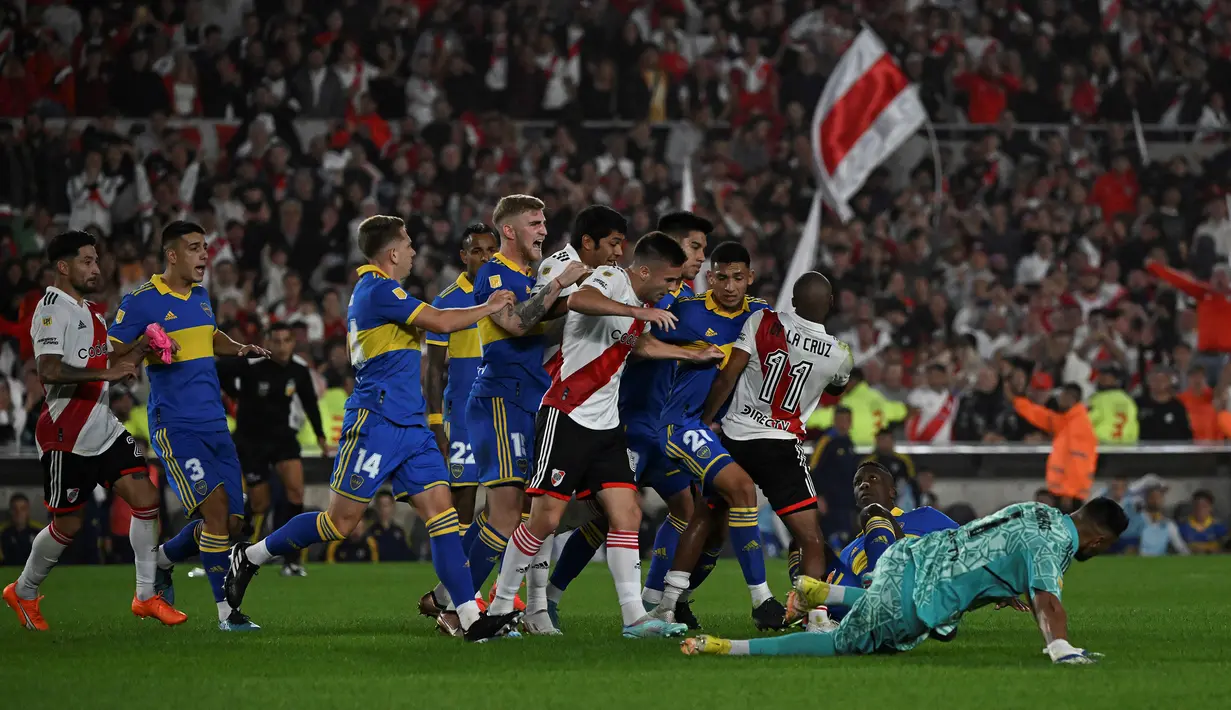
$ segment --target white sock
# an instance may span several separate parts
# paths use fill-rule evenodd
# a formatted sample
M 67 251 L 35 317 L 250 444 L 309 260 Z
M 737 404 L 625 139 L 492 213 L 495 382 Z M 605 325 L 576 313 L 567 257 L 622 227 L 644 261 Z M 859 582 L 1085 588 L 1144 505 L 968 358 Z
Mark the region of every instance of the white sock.
M 19 598 L 28 600 L 37 598 L 39 588 L 51 570 L 57 563 L 61 554 L 73 539 L 64 535 L 56 528 L 54 521 L 37 533 L 32 545 L 32 549 L 26 561 L 25 566 L 16 583 L 16 593 Z
M 136 596 L 138 600 L 144 601 L 154 597 L 154 580 L 157 563 L 157 524 L 158 508 L 145 510 L 133 510 L 130 526 L 130 543 L 134 551 L 136 579 Z
M 461 626 L 464 632 L 480 617 L 480 613 L 477 603 L 473 599 L 457 607 L 457 612 Z
M 729 655 L 750 655 L 750 642 L 747 640 L 731 640 L 731 649 Z
M 547 611 L 547 587 L 549 583 L 554 534 L 546 535 L 538 552 L 532 561 L 527 577 L 526 587 L 527 593 L 527 614 Z
M 496 584 L 496 595 L 489 607 L 488 615 L 499 615 L 511 613 L 513 609 L 514 599 L 533 560 L 542 546 L 543 541 L 536 538 L 528 531 L 524 523 L 514 531 L 506 548 Z
M 432 593 L 437 603 L 444 606 L 444 608 L 449 609 L 453 607 L 453 602 L 443 582 L 438 582 Z
M 651 589 L 647 587 L 642 591 L 641 598 L 647 604 L 653 605 L 657 606 L 662 600 L 663 596 L 663 591 Z
M 558 605 L 563 595 L 565 590 L 558 588 L 553 584 L 549 583 L 547 587 L 546 594 L 547 600 Z
M 220 621 L 226 621 L 229 617 L 232 611 L 232 609 L 226 601 L 217 602 L 218 617 Z
M 685 596 L 688 592 L 691 573 L 673 570 L 668 572 L 664 579 L 664 590 L 658 609 L 665 611 L 674 611 L 679 599 Z
M 161 545 L 157 548 L 156 555 L 156 560 L 157 566 L 163 569 L 169 569 L 175 565 L 166 554 L 164 549 L 165 545 Z
M 748 585 L 753 608 L 757 608 L 768 599 L 772 598 L 773 595 L 767 582 L 755 585 Z
M 846 587 L 831 583 L 828 587 L 828 592 L 823 606 L 839 606 L 844 605 Z
M 258 566 L 268 563 L 274 557 L 268 549 L 265 538 L 261 541 L 247 548 L 245 552 L 248 561 Z
M 628 626 L 640 620 L 646 613 L 640 597 L 641 583 L 639 540 L 638 531 L 627 531 L 609 530 L 606 540 L 608 555 L 608 566 L 614 581 L 623 619 L 623 625 Z

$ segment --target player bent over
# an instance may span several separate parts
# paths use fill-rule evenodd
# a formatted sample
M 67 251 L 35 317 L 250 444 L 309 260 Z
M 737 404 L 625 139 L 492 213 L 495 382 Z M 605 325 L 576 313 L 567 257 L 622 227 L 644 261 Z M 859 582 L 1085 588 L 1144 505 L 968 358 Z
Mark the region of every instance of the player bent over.
M 910 650 L 927 638 L 931 630 L 957 624 L 967 611 L 1027 595 L 1046 645 L 1045 651 L 1054 663 L 1090 664 L 1101 656 L 1073 646 L 1068 639 L 1067 616 L 1060 602 L 1062 578 L 1073 560 L 1084 561 L 1109 549 L 1128 526 L 1127 516 L 1114 500 L 1096 497 L 1070 516 L 1039 502 L 1017 504 L 953 530 L 941 531 L 892 545 L 881 558 L 869 589 L 842 587 L 801 576 L 796 588 L 809 604 L 846 605 L 850 610 L 835 630 L 822 633 L 800 633 L 778 638 L 734 641 L 705 636 L 687 639 L 681 646 L 686 655 L 794 655 L 833 656 Z
M 614 580 L 623 619 L 623 636 L 630 638 L 672 636 L 684 633 L 687 627 L 648 616 L 642 604 L 638 536 L 641 514 L 617 407 L 621 376 L 630 353 L 650 358 L 701 361 L 720 360 L 723 354 L 715 347 L 697 350 L 667 345 L 643 332 L 647 321 L 668 328 L 675 320 L 668 312 L 640 305 L 655 302 L 678 284 L 685 256 L 678 244 L 664 233 L 652 232 L 639 239 L 629 271 L 613 267 L 597 269 L 569 299 L 562 346 L 563 360 L 542 403 L 537 420 L 537 468 L 525 491 L 532 499 L 530 519 L 515 530 L 501 566 L 496 595 L 488 611 L 499 615 L 512 611 L 513 596 L 546 537 L 556 529 L 571 497 L 595 495 L 611 526 L 606 537 L 609 567 Z
M 46 251 L 57 277 L 34 312 L 31 331 L 38 372 L 45 390 L 45 401 L 36 425 L 36 441 L 44 474 L 44 502 L 54 520 L 38 534 L 20 577 L 4 589 L 3 598 L 27 629 L 44 631 L 49 628 L 39 609 L 39 587 L 82 525 L 82 508 L 96 485 L 110 487 L 133 508 L 130 539 L 135 555 L 136 593 L 130 606 L 135 616 L 155 618 L 167 625 L 181 624 L 188 619 L 156 591 L 158 491 L 149 479 L 141 451 L 109 408 L 108 384 L 136 375 L 137 363 L 146 351 L 141 341 L 128 354 L 109 363 L 109 345 L 105 321 L 93 313 L 83 294 L 98 291 L 101 278 L 94 236 L 84 232 L 72 231 L 54 236 Z
M 300 514 L 256 545 L 240 544 L 233 550 L 225 584 L 228 601 L 235 607 L 241 603 L 248 585 L 261 564 L 316 543 L 343 539 L 359 524 L 371 500 L 386 481 L 391 481 L 396 499 L 409 500 L 426 524 L 431 540 L 433 565 L 454 600 L 467 600 L 456 608 L 466 640 L 479 641 L 495 636 L 513 619 L 481 614 L 473 598 L 474 593 L 461 545 L 458 516 L 448 489 L 449 475 L 425 416 L 425 403 L 420 383 L 421 328 L 437 333 L 450 333 L 465 328 L 513 302 L 510 292 L 496 292 L 482 305 L 467 308 L 438 310 L 410 296 L 399 285 L 410 273 L 415 253 L 400 217 L 374 216 L 360 224 L 358 242 L 369 264 L 358 269 L 359 278 L 348 306 L 348 340 L 357 383 L 348 400 L 331 483 L 332 497 L 327 512 Z
M 214 356 L 268 357 L 268 351 L 253 345 L 236 343 L 218 329 L 203 280 L 208 259 L 203 227 L 193 223 L 175 220 L 161 231 L 166 269 L 123 298 L 109 332 L 116 354 L 128 353 L 152 324 L 160 327 L 169 347 L 167 363 L 158 352 L 146 356 L 150 391 L 147 405 L 153 448 L 165 467 L 168 482 L 190 516 L 199 515 L 201 520 L 188 525 L 158 549 L 157 589 L 173 604 L 172 566 L 198 554 L 214 595 L 221 631 L 248 631 L 260 628 L 238 609 L 227 604 L 222 588 L 231 536 L 241 531 L 244 512 L 242 474 L 235 447 L 228 430 Z

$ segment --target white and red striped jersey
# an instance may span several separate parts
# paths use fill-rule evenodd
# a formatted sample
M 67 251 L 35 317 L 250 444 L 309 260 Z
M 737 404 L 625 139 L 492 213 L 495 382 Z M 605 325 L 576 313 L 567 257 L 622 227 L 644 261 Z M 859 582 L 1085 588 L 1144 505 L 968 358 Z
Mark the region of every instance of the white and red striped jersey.
M 805 436 L 804 423 L 819 403 L 824 389 L 830 385 L 845 386 L 854 365 L 852 354 L 846 344 L 827 333 L 822 325 L 805 320 L 794 314 L 763 310 L 755 313 L 746 321 L 734 347 L 748 353 L 749 360 L 737 384 L 729 408 L 721 421 L 723 433 L 733 440 L 749 440 L 761 438 L 800 440 Z
M 536 285 L 534 287 L 534 293 L 538 293 L 557 277 L 571 261 L 581 261 L 579 256 L 572 244 L 566 244 L 564 248 L 543 259 L 538 268 Z M 544 366 L 549 376 L 554 378 L 560 367 L 562 359 L 560 343 L 554 342 L 549 342 L 544 351 Z M 578 283 L 561 289 L 558 299 L 565 299 L 579 288 Z
M 36 425 L 36 442 L 39 454 L 48 451 L 62 451 L 92 457 L 102 452 L 125 430 L 109 407 L 108 383 L 100 381 L 68 385 L 44 385 L 45 402 Z M 66 293 L 54 287 L 50 287 L 34 312 L 31 329 L 35 358 L 45 355 L 60 355 L 63 364 L 77 368 L 102 369 L 107 367 L 110 348 L 105 321 L 102 317 L 91 312 L 88 301 L 79 302 Z
M 559 370 L 554 373 L 551 385 L 541 403 L 564 412 L 577 424 L 598 431 L 616 428 L 620 423 L 618 410 L 620 382 L 626 362 L 647 323 L 629 317 L 607 316 L 591 316 L 571 311 L 567 314 L 561 348 L 562 358 Z M 581 286 L 595 288 L 610 299 L 632 306 L 643 305 L 634 290 L 626 272 L 618 267 L 601 267 L 585 280 Z
M 948 390 L 935 390 L 921 386 L 910 392 L 907 398 L 907 404 L 919 411 L 910 417 L 907 423 L 907 436 L 909 441 L 918 442 L 948 443 L 952 441 L 952 429 L 959 403 L 958 397 Z

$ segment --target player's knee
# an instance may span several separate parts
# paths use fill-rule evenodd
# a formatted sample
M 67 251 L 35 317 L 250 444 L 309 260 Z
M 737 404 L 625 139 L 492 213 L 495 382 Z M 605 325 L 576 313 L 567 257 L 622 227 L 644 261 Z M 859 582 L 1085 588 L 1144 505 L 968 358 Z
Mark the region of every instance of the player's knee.
M 631 503 L 614 506 L 612 510 L 608 511 L 611 530 L 639 530 L 641 521 L 641 510 L 634 499 Z
M 64 514 L 66 515 L 57 514 L 54 518 L 55 529 L 64 536 L 70 538 L 74 537 L 80 530 L 83 524 L 83 516 L 79 513 Z
M 125 492 L 124 498 L 131 507 L 138 510 L 153 508 L 159 505 L 158 489 L 146 478 L 142 480 L 132 478 Z
M 686 490 L 678 493 L 672 496 L 666 501 L 669 514 L 679 520 L 688 521 L 692 518 L 694 509 L 694 504 L 691 491 Z
M 756 488 L 751 479 L 744 475 L 739 478 L 733 478 L 731 485 L 726 488 L 723 493 L 724 498 L 732 508 L 740 508 L 757 507 L 757 497 Z
M 298 487 L 288 486 L 284 491 L 287 504 L 299 506 L 303 505 L 304 495 L 304 488 L 301 482 Z M 268 508 L 268 503 L 265 504 Z
M 537 538 L 542 539 L 556 531 L 568 502 L 554 500 L 549 503 L 545 502 L 541 505 L 536 504 L 532 510 L 527 526 L 531 534 Z M 552 505 L 558 502 L 562 505 Z

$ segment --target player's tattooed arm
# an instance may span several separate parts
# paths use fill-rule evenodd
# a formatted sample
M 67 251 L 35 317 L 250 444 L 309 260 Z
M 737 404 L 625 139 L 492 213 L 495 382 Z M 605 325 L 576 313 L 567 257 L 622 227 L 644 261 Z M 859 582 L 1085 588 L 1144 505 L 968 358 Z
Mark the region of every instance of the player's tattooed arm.
M 726 364 L 719 372 L 712 385 L 705 402 L 701 417 L 704 424 L 708 426 L 712 425 L 721 407 L 730 397 L 750 358 L 749 353 L 739 348 L 733 348 Z
M 485 317 L 496 318 L 496 314 L 515 303 L 515 295 L 505 288 L 492 293 L 483 304 L 465 308 L 454 308 L 438 309 L 426 304 L 418 309 L 409 322 L 416 327 L 435 333 L 446 334 L 462 330 L 476 324 Z
M 109 382 L 120 381 L 137 374 L 137 364 L 127 360 L 120 360 L 106 368 L 80 368 L 65 364 L 59 355 L 48 354 L 39 356 L 37 360 L 37 371 L 42 383 L 52 385 L 63 385 L 102 381 Z
M 557 281 L 553 281 L 544 288 L 524 301 L 507 304 L 504 308 L 490 315 L 492 320 L 503 329 L 514 336 L 521 336 L 526 334 L 543 320 L 548 311 L 557 299 L 561 289 Z
M 443 397 L 446 381 L 446 363 L 447 347 L 430 344 L 426 346 L 427 352 L 426 362 L 422 372 L 422 388 L 425 393 L 429 424 L 439 449 L 447 462 L 450 448 L 449 441 L 445 434 L 443 424 Z

